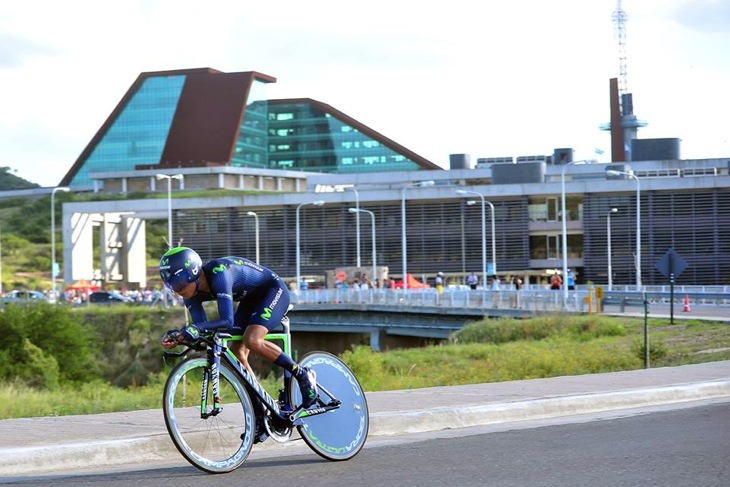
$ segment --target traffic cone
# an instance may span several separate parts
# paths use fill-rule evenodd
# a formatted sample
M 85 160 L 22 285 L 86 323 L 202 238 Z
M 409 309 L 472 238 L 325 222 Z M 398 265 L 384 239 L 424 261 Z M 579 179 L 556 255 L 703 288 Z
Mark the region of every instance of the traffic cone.
M 690 305 L 689 298 L 687 294 L 685 294 L 684 303 L 683 312 L 690 312 L 691 310 Z

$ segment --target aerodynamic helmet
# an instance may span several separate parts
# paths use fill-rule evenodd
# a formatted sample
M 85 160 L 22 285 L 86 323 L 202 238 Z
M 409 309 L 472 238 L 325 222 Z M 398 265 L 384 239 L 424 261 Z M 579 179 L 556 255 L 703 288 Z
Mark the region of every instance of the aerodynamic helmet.
M 190 283 L 197 281 L 202 273 L 202 261 L 198 254 L 193 250 L 187 247 L 177 247 L 169 250 L 162 256 L 159 265 L 159 270 L 162 280 L 168 288 L 177 293 Z

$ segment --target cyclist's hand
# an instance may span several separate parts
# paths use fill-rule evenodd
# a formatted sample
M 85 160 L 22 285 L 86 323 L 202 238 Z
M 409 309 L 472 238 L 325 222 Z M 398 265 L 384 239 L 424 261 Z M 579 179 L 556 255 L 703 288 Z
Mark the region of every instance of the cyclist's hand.
M 195 343 L 200 337 L 200 329 L 193 324 L 189 324 L 191 325 L 187 325 L 180 330 L 180 342 L 187 345 Z
M 161 340 L 161 344 L 164 348 L 169 349 L 174 348 L 180 344 L 180 336 L 181 334 L 179 330 L 174 329 L 167 331 Z

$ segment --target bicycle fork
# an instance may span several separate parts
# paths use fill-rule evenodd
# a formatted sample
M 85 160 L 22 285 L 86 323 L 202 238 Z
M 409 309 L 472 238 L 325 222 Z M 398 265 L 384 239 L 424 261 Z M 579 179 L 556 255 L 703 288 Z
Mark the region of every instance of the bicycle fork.
M 208 361 L 210 368 L 204 370 L 202 385 L 200 410 L 202 420 L 217 415 L 222 411 L 222 407 L 220 393 L 220 355 L 223 348 L 220 340 L 216 339 L 215 344 L 207 349 Z M 208 413 L 208 392 L 212 381 L 213 405 Z

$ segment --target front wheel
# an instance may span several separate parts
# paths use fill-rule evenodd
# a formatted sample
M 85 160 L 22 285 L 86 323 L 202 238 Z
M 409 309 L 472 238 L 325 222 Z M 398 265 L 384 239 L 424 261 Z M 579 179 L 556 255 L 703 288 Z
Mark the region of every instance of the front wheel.
M 340 407 L 322 414 L 301 418 L 301 425 L 297 427 L 300 435 L 310 448 L 320 456 L 333 461 L 347 460 L 355 456 L 363 447 L 367 438 L 369 427 L 369 415 L 367 401 L 359 382 L 349 367 L 337 357 L 325 352 L 311 352 L 302 357 L 298 364 L 314 371 L 319 389 L 320 398 L 325 404 L 336 398 L 341 402 Z M 301 404 L 301 396 L 296 381 L 292 380 L 292 404 Z
M 171 438 L 180 453 L 194 466 L 209 473 L 227 473 L 239 467 L 247 458 L 253 445 L 255 417 L 253 406 L 245 389 L 233 372 L 224 366 L 220 367 L 219 394 L 222 407 L 217 415 L 210 415 L 214 401 L 212 380 L 210 378 L 210 366 L 206 358 L 190 358 L 176 365 L 172 370 L 165 384 L 163 396 L 163 412 L 166 425 Z M 207 399 L 205 406 L 202 401 L 203 393 Z

